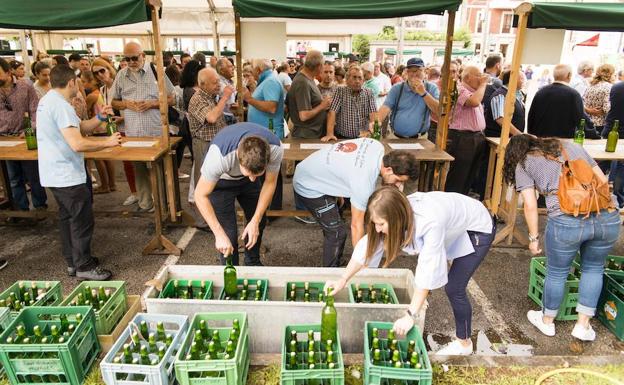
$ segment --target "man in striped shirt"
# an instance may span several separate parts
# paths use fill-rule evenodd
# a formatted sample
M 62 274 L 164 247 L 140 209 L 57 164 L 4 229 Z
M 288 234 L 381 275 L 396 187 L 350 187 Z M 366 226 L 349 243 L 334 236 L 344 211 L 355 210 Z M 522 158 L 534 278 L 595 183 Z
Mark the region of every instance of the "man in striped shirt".
M 447 145 L 447 152 L 454 157 L 447 176 L 446 187 L 446 192 L 455 192 L 467 195 L 478 168 L 479 157 L 486 145 L 486 141 L 483 131 L 486 127 L 483 108 L 481 102 L 490 78 L 489 74 L 483 74 L 476 66 L 467 66 L 462 73 L 462 82 L 458 87 L 459 95 L 453 110 L 452 119 L 449 126 Z

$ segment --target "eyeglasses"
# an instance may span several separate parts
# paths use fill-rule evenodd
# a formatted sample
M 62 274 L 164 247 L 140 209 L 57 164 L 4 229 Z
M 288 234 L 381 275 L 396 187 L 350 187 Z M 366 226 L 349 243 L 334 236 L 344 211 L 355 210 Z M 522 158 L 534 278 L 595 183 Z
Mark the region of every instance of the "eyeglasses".
M 130 56 L 132 57 L 126 56 L 124 57 L 125 61 L 130 62 L 130 61 L 137 62 L 140 60 L 141 56 L 140 55 L 138 56 Z
M 102 69 L 95 71 L 97 70 L 92 71 L 94 75 L 103 74 L 107 71 L 106 70 L 105 68 L 100 68 Z

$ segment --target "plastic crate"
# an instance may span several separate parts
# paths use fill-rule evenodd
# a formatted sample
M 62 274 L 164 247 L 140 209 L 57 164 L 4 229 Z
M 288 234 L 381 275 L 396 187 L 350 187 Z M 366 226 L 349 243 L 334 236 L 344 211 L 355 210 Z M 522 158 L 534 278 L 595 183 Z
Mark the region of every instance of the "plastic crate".
M 416 343 L 415 350 L 418 354 L 421 368 L 396 368 L 388 366 L 377 365 L 373 363 L 373 358 L 371 355 L 372 333 L 373 328 L 377 328 L 380 331 L 392 329 L 393 324 L 386 322 L 373 322 L 367 321 L 364 330 L 364 385 L 381 385 L 398 384 L 405 385 L 417 383 L 419 385 L 432 385 L 432 368 L 422 336 L 418 328 L 415 326 L 410 330 L 404 339 L 398 339 L 398 347 L 401 354 L 401 360 L 404 362 L 410 360 L 407 356 L 408 341 L 413 339 Z M 382 359 L 384 363 L 390 360 L 386 348 L 387 343 L 380 336 L 381 341 Z
M 212 299 L 212 290 L 213 282 L 209 280 L 191 280 L 191 286 L 193 290 L 193 293 L 198 293 L 201 288 L 202 281 L 206 283 L 206 292 L 202 298 L 191 298 L 194 299 Z M 159 298 L 169 298 L 182 299 L 173 297 L 174 291 L 175 291 L 174 286 L 174 280 L 169 280 L 161 293 L 160 292 Z M 190 280 L 178 279 L 179 287 L 186 287 L 189 281 Z
M 357 293 L 357 285 L 363 290 L 363 303 L 370 303 L 369 295 L 371 286 L 374 289 L 379 291 L 384 288 L 388 291 L 388 294 L 390 298 L 390 304 L 399 304 L 399 302 L 392 285 L 387 283 L 375 283 L 371 284 L 361 283 L 351 283 L 349 287 L 349 299 L 350 303 L 356 303 Z M 379 302 L 375 302 L 378 304 L 384 304 Z
M 173 384 L 175 379 L 174 367 L 175 357 L 188 331 L 188 317 L 181 315 L 149 314 L 139 313 L 134 318 L 104 358 L 100 365 L 103 379 L 107 385 L 132 384 L 168 385 Z M 113 363 L 114 357 L 123 350 L 123 346 L 130 338 L 131 330 L 137 330 L 142 321 L 146 321 L 150 330 L 155 330 L 157 322 L 164 322 L 165 332 L 173 335 L 173 343 L 168 347 L 164 357 L 157 365 L 147 365 L 117 364 Z
M 605 265 L 605 274 L 616 273 L 624 273 L 624 256 L 615 256 L 609 255 L 606 260 Z M 619 267 L 619 269 L 614 269 L 610 266 L 611 262 L 612 259 Z
M 24 308 L 0 337 L 0 357 L 11 385 L 39 383 L 60 383 L 74 385 L 81 385 L 99 353 L 100 349 L 95 329 L 95 316 L 92 308 L 87 306 L 65 307 L 32 307 Z M 83 319 L 76 327 L 74 332 L 65 343 L 49 344 L 8 344 L 4 343 L 9 336 L 14 336 L 17 325 L 23 324 L 30 333 L 36 324 L 45 332 L 49 326 L 56 325 L 60 327 L 60 314 L 67 315 L 68 321 L 75 322 L 76 314 L 81 314 Z
M 248 287 L 249 287 L 246 300 L 254 300 L 255 298 L 256 285 L 259 280 L 261 283 L 261 301 L 266 301 L 268 298 L 268 279 L 252 278 L 248 278 Z M 237 284 L 238 290 L 237 297 L 233 300 L 245 300 L 240 298 L 241 292 L 243 285 L 245 279 L 237 279 Z M 225 288 L 222 288 L 220 292 L 219 299 L 224 300 L 226 299 Z
M 287 282 L 284 292 L 284 301 L 290 301 L 289 296 L 292 289 L 292 285 L 295 285 L 295 294 L 296 298 L 295 302 L 304 302 L 304 292 L 305 282 L 297 282 L 293 281 L 291 282 Z M 309 286 L 310 300 L 309 302 L 319 302 L 319 293 L 323 292 L 325 284 L 324 282 L 307 282 Z
M 533 257 L 530 263 L 530 273 L 528 295 L 537 305 L 544 306 L 542 301 L 546 274 L 546 257 Z M 561 321 L 574 320 L 578 319 L 578 315 L 576 309 L 579 297 L 578 291 L 580 282 L 578 278 L 566 280 L 564 292 L 564 298 L 560 306 L 556 319 Z M 573 267 L 579 269 L 580 267 L 577 262 L 573 262 Z
M 245 385 L 250 363 L 248 323 L 247 314 L 243 312 L 233 312 L 231 313 L 196 313 L 192 321 L 187 335 L 176 357 L 175 366 L 176 379 L 180 385 Z M 186 360 L 186 355 L 189 350 L 193 340 L 195 330 L 199 328 L 199 321 L 204 320 L 211 331 L 218 330 L 222 342 L 228 340 L 233 318 L 239 320 L 240 334 L 233 359 L 223 360 L 223 353 L 219 353 L 217 360 Z
M 141 297 L 138 295 L 128 295 L 127 297 L 128 309 L 124 315 L 111 332 L 110 334 L 102 335 L 98 335 L 98 339 L 101 347 L 101 356 L 103 356 L 110 351 L 114 344 L 132 320 L 141 310 Z
M 19 291 L 19 286 L 20 282 L 23 282 L 26 287 L 30 288 L 32 282 L 35 282 L 38 289 L 45 288 L 47 284 L 50 284 L 50 288 L 42 298 L 36 301 L 33 306 L 54 306 L 59 304 L 62 299 L 61 286 L 59 281 L 31 281 L 21 280 L 21 281 L 17 281 L 1 293 L 0 294 L 0 300 L 6 300 L 12 291 L 16 293 Z M 11 311 L 12 318 L 15 318 L 19 312 Z
M 344 385 L 344 366 L 340 342 L 339 332 L 337 334 L 335 344 L 334 356 L 335 360 L 335 368 L 331 369 L 327 368 L 327 364 L 321 363 L 318 369 L 309 369 L 307 366 L 307 358 L 305 353 L 298 353 L 297 356 L 299 369 L 292 369 L 288 368 L 288 342 L 290 339 L 291 331 L 296 331 L 298 335 L 299 346 L 304 348 L 303 351 L 307 351 L 307 342 L 303 342 L 307 337 L 307 332 L 312 329 L 316 334 L 320 334 L 321 328 L 320 324 L 313 325 L 293 325 L 285 327 L 282 341 L 281 384 L 284 385 Z M 317 341 L 315 351 L 316 361 L 322 362 L 326 359 L 325 354 L 321 349 L 321 341 Z
M 11 315 L 9 309 L 10 308 L 3 307 L 5 308 L 0 308 L 0 333 L 4 332 L 9 326 L 11 322 Z M 4 368 L 0 361 L 0 377 L 4 375 Z
M 70 306 L 71 303 L 79 293 L 84 293 L 84 288 L 88 286 L 95 290 L 102 286 L 105 289 L 115 289 L 110 298 L 105 302 L 103 307 L 95 311 L 96 325 L 96 331 L 98 335 L 107 335 L 112 331 L 123 316 L 127 309 L 126 285 L 124 281 L 82 281 L 63 301 L 60 306 Z
M 604 278 L 602 294 L 598 306 L 598 318 L 619 340 L 624 341 L 624 272 L 619 272 L 615 273 L 609 273 L 605 274 Z

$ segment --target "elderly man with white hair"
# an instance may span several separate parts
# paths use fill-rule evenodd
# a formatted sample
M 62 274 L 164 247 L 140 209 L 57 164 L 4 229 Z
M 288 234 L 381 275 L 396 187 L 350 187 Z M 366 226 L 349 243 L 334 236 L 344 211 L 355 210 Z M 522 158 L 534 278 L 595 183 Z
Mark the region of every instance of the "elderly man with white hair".
M 374 64 L 370 62 L 364 62 L 361 66 L 364 78 L 364 83 L 363 87 L 370 90 L 376 99 L 376 106 L 378 110 L 381 107 L 380 98 L 381 89 L 378 81 L 374 75 Z
M 157 82 L 156 69 L 152 63 L 147 62 L 141 45 L 135 42 L 129 42 L 124 47 L 124 58 L 129 63 L 127 67 L 119 71 L 112 86 L 113 93 L 112 108 L 124 111 L 124 123 L 126 137 L 160 137 L 162 130 L 161 116 L 159 109 L 159 94 Z M 153 202 L 149 172 L 146 162 L 134 162 L 138 202 L 137 212 L 153 212 Z M 168 103 L 171 107 L 175 102 L 175 90 L 170 80 L 164 75 Z
M 277 135 L 280 139 L 284 138 L 284 89 L 280 81 L 273 71 L 273 67 L 271 61 L 266 59 L 254 59 L 252 62 L 252 74 L 257 81 L 257 86 L 253 93 L 246 91 L 243 97 L 244 101 L 248 103 L 249 107 L 248 116 L 248 122 L 256 123 L 264 127 L 270 128 L 269 122 L 272 122 L 273 133 Z M 281 174 L 278 174 L 277 185 L 270 207 L 273 210 L 281 210 L 283 198 L 283 185 Z
M 589 82 L 593 76 L 594 72 L 594 64 L 590 61 L 586 60 L 580 62 L 577 67 L 577 73 L 570 82 L 570 86 L 579 92 L 579 93 L 583 97 L 589 85 Z
M 247 89 L 242 99 L 249 104 L 248 121 L 269 128 L 269 123 L 272 119 L 274 133 L 280 138 L 284 138 L 284 88 L 272 69 L 272 62 L 266 59 L 254 59 L 252 62 L 252 74 L 258 83 L 252 95 Z
M 221 93 L 221 84 L 219 76 L 215 69 L 208 67 L 199 71 L 198 76 L 198 89 L 189 101 L 188 112 L 188 117 L 193 146 L 193 150 L 195 166 L 193 170 L 193 179 L 196 186 L 201 176 L 201 168 L 211 143 L 216 134 L 227 125 L 224 113 L 227 103 L 234 91 L 233 86 L 226 86 L 223 88 L 222 95 L 217 103 L 217 98 Z M 196 227 L 203 230 L 207 230 L 208 226 L 200 215 Z

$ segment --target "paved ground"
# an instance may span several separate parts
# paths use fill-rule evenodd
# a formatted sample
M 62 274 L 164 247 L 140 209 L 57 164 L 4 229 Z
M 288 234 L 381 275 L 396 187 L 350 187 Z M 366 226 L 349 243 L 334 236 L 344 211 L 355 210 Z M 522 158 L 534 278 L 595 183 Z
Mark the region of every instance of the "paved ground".
M 535 353 L 541 355 L 612 355 L 624 352 L 624 346 L 597 321 L 591 322 L 600 337 L 594 343 L 571 346 L 570 332 L 574 322 L 557 322 L 557 336 L 553 338 L 543 337 L 525 319 L 526 310 L 538 308 L 527 296 L 529 256 L 525 249 L 497 248 L 492 250 L 477 272 L 469 289 L 474 309 L 473 332 L 474 340 L 480 330 L 494 342 L 502 340 L 515 343 L 533 345 Z M 9 259 L 9 266 L 0 272 L 0 288 L 5 288 L 18 279 L 52 279 L 61 281 L 66 294 L 77 284 L 77 280 L 67 277 L 65 264 L 61 254 L 56 219 L 48 219 L 32 227 L 0 226 L 0 258 Z M 141 256 L 141 250 L 154 232 L 149 218 L 115 218 L 97 217 L 92 253 L 100 258 L 104 266 L 114 271 L 115 279 L 126 280 L 130 294 L 142 294 L 144 283 L 152 278 L 168 256 Z M 264 242 L 267 252 L 263 259 L 264 265 L 287 266 L 319 266 L 322 247 L 322 234 L 318 226 L 301 224 L 289 218 L 282 218 L 272 223 L 265 232 Z M 435 290 L 430 297 L 425 332 L 432 335 L 437 342 L 443 342 L 455 333 L 451 310 L 443 290 Z M 177 264 L 219 264 L 211 233 L 196 231 Z M 118 174 L 119 193 L 95 196 L 95 209 L 118 209 L 128 193 L 124 177 Z M 405 256 L 399 258 L 393 267 L 414 268 L 417 258 Z M 178 242 L 187 228 L 169 228 L 166 235 L 174 242 Z M 292 205 L 290 180 L 286 180 L 285 205 Z M 624 246 L 620 239 L 613 253 L 623 256 Z M 180 183 L 184 199 L 188 190 L 188 178 Z M 188 173 L 188 159 L 181 167 Z M 350 240 L 345 255 L 350 255 Z M 54 209 L 54 200 L 50 199 L 51 209 Z

